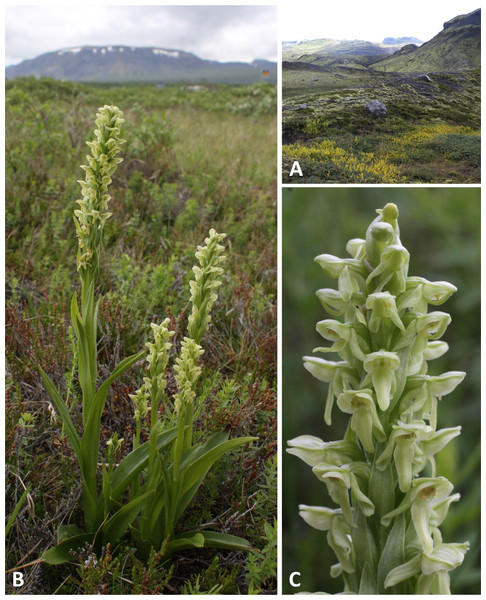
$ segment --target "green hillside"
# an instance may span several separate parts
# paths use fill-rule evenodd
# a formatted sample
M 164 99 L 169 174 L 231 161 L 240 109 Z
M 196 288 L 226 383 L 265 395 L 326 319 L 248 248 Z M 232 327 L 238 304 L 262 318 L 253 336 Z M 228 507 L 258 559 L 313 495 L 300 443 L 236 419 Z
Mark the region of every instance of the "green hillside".
M 481 57 L 481 27 L 480 22 L 481 10 L 479 9 L 466 15 L 459 16 L 444 24 L 444 29 L 428 42 L 411 52 L 404 53 L 400 52 L 377 62 L 372 68 L 382 71 L 395 72 L 444 71 L 460 71 L 480 67 Z

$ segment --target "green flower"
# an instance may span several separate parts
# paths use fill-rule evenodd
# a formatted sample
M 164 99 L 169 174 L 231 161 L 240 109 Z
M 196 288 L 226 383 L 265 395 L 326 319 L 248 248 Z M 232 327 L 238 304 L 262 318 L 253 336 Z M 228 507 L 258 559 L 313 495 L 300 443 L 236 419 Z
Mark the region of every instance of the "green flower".
M 358 475 L 362 481 L 364 475 L 369 474 L 369 466 L 364 463 L 353 463 L 340 466 L 330 465 L 325 463 L 321 463 L 312 468 L 313 472 L 319 480 L 324 482 L 333 501 L 339 504 L 343 512 L 344 517 L 349 524 L 353 527 L 353 513 L 349 497 L 348 489 L 350 490 L 355 502 L 357 502 L 364 515 L 369 516 L 374 513 L 374 505 L 368 497 L 361 490 L 358 480 Z
M 401 294 L 397 299 L 397 305 L 400 311 L 408 309 L 414 310 L 417 313 L 427 313 L 427 304 L 439 305 L 448 300 L 453 293 L 458 290 L 455 286 L 447 282 L 432 282 L 420 277 L 408 277 L 406 284 L 406 291 Z
M 386 285 L 395 293 L 402 292 L 406 289 L 406 281 L 408 270 L 410 253 L 401 245 L 395 244 L 386 247 L 382 252 L 379 265 L 371 272 L 366 281 L 366 285 L 370 285 L 372 280 L 379 277 L 379 284 L 376 289 L 377 292 L 381 291 Z
M 288 441 L 290 448 L 286 449 L 288 453 L 297 456 L 307 464 L 313 466 L 323 462 L 339 466 L 353 461 L 360 460 L 362 456 L 360 449 L 354 442 L 338 441 L 325 442 L 316 436 L 308 435 L 303 435 Z
M 301 504 L 299 507 L 299 514 L 309 525 L 318 530 L 324 531 L 328 531 L 327 539 L 330 546 L 335 553 L 343 570 L 348 573 L 353 573 L 354 569 L 351 558 L 352 548 L 350 541 L 350 524 L 344 519 L 342 510 L 316 506 L 309 506 Z
M 369 349 L 366 340 L 358 332 L 361 324 L 342 323 L 336 320 L 330 319 L 317 322 L 316 329 L 324 339 L 335 342 L 332 346 L 328 348 L 321 347 L 314 349 L 314 352 L 318 351 L 323 353 L 336 352 L 349 362 L 356 358 L 361 361 L 364 360 L 364 353 L 362 347 L 367 351 Z
M 399 481 L 399 487 L 402 492 L 407 492 L 410 488 L 412 481 L 414 457 L 419 450 L 418 443 L 429 438 L 433 432 L 433 429 L 422 421 L 407 423 L 399 422 L 392 426 L 392 431 L 385 448 L 381 454 L 376 464 L 378 469 L 384 470 L 393 457 Z
M 452 484 L 444 477 L 437 477 L 435 478 L 419 478 L 414 480 L 402 501 L 397 508 L 383 516 L 381 520 L 382 525 L 387 527 L 392 519 L 399 514 L 410 509 L 412 519 L 417 536 L 425 553 L 430 553 L 433 548 L 432 530 L 440 519 L 438 514 L 433 514 L 435 509 L 443 506 L 442 502 L 448 498 L 453 488 Z
M 349 390 L 341 393 L 337 400 L 338 407 L 344 412 L 352 415 L 350 423 L 351 428 L 355 431 L 366 452 L 374 453 L 373 435 L 379 441 L 384 441 L 386 436 L 377 413 L 375 403 L 372 397 L 370 388 L 362 390 Z
M 422 574 L 417 583 L 416 594 L 428 594 L 432 593 L 443 594 L 450 594 L 450 579 L 449 572 L 462 564 L 465 554 L 469 547 L 469 543 L 460 543 L 439 544 L 428 554 L 424 554 L 421 562 Z
M 347 322 L 353 319 L 357 311 L 357 307 L 363 305 L 365 301 L 365 296 L 360 292 L 353 293 L 353 294 L 349 300 L 345 301 L 339 291 L 326 288 L 317 290 L 316 294 L 326 311 L 333 316 L 337 316 L 344 315 Z
M 363 381 L 363 385 L 368 385 L 371 380 L 376 393 L 378 405 L 382 411 L 386 411 L 389 405 L 396 381 L 395 371 L 400 367 L 400 359 L 396 353 L 382 350 L 367 355 L 364 360 L 363 367 L 368 374 Z
M 393 569 L 386 577 L 384 587 L 389 588 L 412 577 L 419 575 L 415 592 L 419 594 L 427 595 L 432 593 L 450 595 L 450 581 L 449 572 L 462 564 L 465 554 L 469 547 L 469 542 L 464 543 L 439 543 L 428 553 L 417 553 L 407 562 Z
M 331 415 L 334 399 L 337 396 L 351 385 L 355 386 L 360 382 L 346 361 L 337 362 L 327 361 L 318 357 L 308 356 L 303 357 L 304 363 L 304 367 L 316 378 L 329 384 L 324 416 L 326 424 L 331 425 Z
M 386 291 L 374 293 L 369 295 L 366 301 L 366 307 L 371 313 L 368 322 L 368 326 L 371 333 L 378 333 L 380 328 L 389 329 L 391 322 L 402 331 L 406 330 L 399 316 L 394 296 Z
M 429 419 L 430 424 L 435 430 L 437 421 L 437 403 L 443 396 L 452 392 L 463 380 L 466 374 L 465 372 L 451 371 L 438 376 L 431 376 L 425 375 L 414 380 L 415 385 L 405 394 L 400 402 L 400 409 L 402 418 L 408 416 L 416 414 L 420 414 Z

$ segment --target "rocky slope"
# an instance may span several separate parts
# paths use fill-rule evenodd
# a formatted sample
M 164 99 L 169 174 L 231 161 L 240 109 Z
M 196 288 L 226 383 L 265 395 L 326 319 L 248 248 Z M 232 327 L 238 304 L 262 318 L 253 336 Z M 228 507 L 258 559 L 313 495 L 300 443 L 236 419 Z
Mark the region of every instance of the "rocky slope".
M 415 48 L 408 46 L 392 56 L 375 63 L 372 68 L 381 71 L 409 72 L 430 71 L 460 71 L 480 67 L 481 53 L 481 8 L 468 14 L 458 16 L 445 23 L 442 31 L 429 41 L 420 46 Z

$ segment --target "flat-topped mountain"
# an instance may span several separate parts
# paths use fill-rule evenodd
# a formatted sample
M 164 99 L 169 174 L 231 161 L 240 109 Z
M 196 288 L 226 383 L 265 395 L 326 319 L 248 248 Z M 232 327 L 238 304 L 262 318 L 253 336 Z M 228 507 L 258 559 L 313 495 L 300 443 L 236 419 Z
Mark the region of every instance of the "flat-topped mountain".
M 110 46 L 83 46 L 63 49 L 43 54 L 34 59 L 25 60 L 19 64 L 6 68 L 6 78 L 24 76 L 47 77 L 77 81 L 118 83 L 125 82 L 165 82 L 184 81 L 199 82 L 250 83 L 261 80 L 276 82 L 276 64 L 265 60 L 256 60 L 252 63 L 234 62 L 225 63 L 201 59 L 193 54 L 180 50 L 157 47 Z

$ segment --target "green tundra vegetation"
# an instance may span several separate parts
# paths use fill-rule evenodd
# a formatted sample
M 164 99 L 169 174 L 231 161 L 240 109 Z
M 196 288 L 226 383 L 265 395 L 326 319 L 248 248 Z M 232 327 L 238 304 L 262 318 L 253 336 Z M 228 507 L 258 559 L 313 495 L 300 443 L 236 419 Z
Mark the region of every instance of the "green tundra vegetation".
M 299 94 L 283 101 L 283 144 L 282 153 L 283 183 L 478 183 L 480 179 L 481 140 L 480 131 L 480 69 L 474 69 L 458 73 L 432 73 L 426 76 L 388 74 L 347 69 L 343 80 L 337 81 L 342 69 L 332 67 L 325 74 L 289 69 L 289 81 L 296 81 L 298 75 L 302 74 L 300 86 L 310 85 L 306 95 L 300 88 Z M 379 100 L 385 104 L 388 113 L 384 118 L 374 117 L 364 109 L 369 100 Z M 298 160 L 304 176 L 289 176 L 294 160 Z
M 334 410 L 331 427 L 325 424 L 324 415 L 328 386 L 311 375 L 304 367 L 302 357 L 311 355 L 314 347 L 327 345 L 316 329 L 316 323 L 330 317 L 316 295 L 316 290 L 337 287 L 335 281 L 313 259 L 324 252 L 341 257 L 349 256 L 345 249 L 349 239 L 361 237 L 377 207 L 391 202 L 398 206 L 401 241 L 410 253 L 409 276 L 422 276 L 431 281 L 448 281 L 458 288 L 443 308 L 453 319 L 442 338 L 449 346 L 448 352 L 430 364 L 430 375 L 437 375 L 446 371 L 464 371 L 466 375 L 461 385 L 439 402 L 437 414 L 439 428 L 462 427 L 462 433 L 436 456 L 437 472 L 447 478 L 461 496 L 460 501 L 452 504 L 442 526 L 443 542 L 470 541 L 470 547 L 461 566 L 451 573 L 451 594 L 479 594 L 481 579 L 480 556 L 480 526 L 481 492 L 480 464 L 481 452 L 479 415 L 481 410 L 480 318 L 481 296 L 480 273 L 480 188 L 422 188 L 385 187 L 349 188 L 298 188 L 283 190 L 282 210 L 282 440 L 286 441 L 305 433 L 329 442 L 342 439 L 350 418 Z M 311 528 L 297 515 L 299 503 L 314 506 L 333 506 L 333 501 L 315 475 L 298 460 L 284 452 L 282 459 L 282 527 L 283 531 L 282 572 L 283 593 L 323 591 L 334 594 L 343 590 L 341 577 L 330 577 L 329 566 L 336 563 L 335 554 L 327 547 L 326 532 Z M 297 589 L 291 587 L 288 576 L 296 570 L 302 574 L 295 579 L 302 585 Z M 322 355 L 329 361 L 340 360 L 336 353 Z
M 6 465 L 7 571 L 22 571 L 25 585 L 14 589 L 9 575 L 6 592 L 29 594 L 153 594 L 272 594 L 276 587 L 276 88 L 265 83 L 248 86 L 211 85 L 158 87 L 154 85 L 109 86 L 24 78 L 6 82 Z M 123 359 L 144 349 L 152 334 L 150 322 L 161 323 L 166 319 L 173 331 L 171 360 L 177 356 L 187 330 L 190 309 L 189 290 L 196 247 L 203 244 L 211 228 L 226 235 L 224 272 L 210 327 L 203 338 L 202 372 L 196 389 L 201 406 L 193 426 L 194 444 L 204 441 L 212 434 L 222 430 L 232 438 L 251 436 L 259 439 L 225 454 L 209 473 L 178 526 L 183 531 L 201 527 L 245 538 L 251 545 L 250 553 L 204 549 L 184 551 L 164 561 L 164 547 L 143 557 L 135 551 L 129 535 L 95 553 L 89 545 L 73 553 L 68 563 L 50 566 L 38 559 L 57 543 L 58 525 L 84 525 L 80 502 L 82 486 L 75 454 L 43 383 L 38 366 L 46 372 L 67 403 L 76 427 L 81 430 L 81 388 L 77 376 L 80 358 L 70 316 L 71 296 L 79 287 L 76 266 L 77 240 L 73 214 L 80 196 L 81 164 L 85 164 L 97 109 L 106 104 L 119 106 L 124 112 L 122 161 L 110 187 L 112 216 L 105 222 L 96 296 L 101 298 L 98 313 L 98 347 L 99 377 L 102 382 Z M 111 385 L 101 421 L 101 449 L 116 434 L 125 441 L 114 460 L 119 461 L 130 452 L 137 427 L 132 398 L 143 382 L 144 357 Z M 177 393 L 176 381 L 172 375 L 167 382 L 167 395 Z M 159 420 L 171 417 L 163 402 L 159 410 Z

